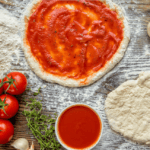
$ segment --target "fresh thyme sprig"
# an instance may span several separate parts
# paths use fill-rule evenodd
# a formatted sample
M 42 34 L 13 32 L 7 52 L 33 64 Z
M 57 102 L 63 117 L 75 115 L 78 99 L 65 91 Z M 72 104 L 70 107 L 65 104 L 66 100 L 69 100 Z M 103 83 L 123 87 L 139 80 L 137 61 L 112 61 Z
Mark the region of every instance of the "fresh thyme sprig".
M 54 126 L 55 122 L 55 118 L 54 120 L 50 115 L 48 116 L 42 114 L 42 106 L 41 102 L 36 100 L 35 98 L 31 98 L 31 103 L 26 102 L 26 107 L 29 107 L 30 110 L 24 110 L 23 112 L 23 116 L 24 114 L 28 123 L 27 124 L 32 133 L 38 141 L 38 142 L 40 145 L 40 149 L 43 150 L 59 150 L 61 146 L 56 139 L 55 134 L 55 130 Z
M 38 90 L 38 92 L 36 92 L 32 95 L 37 96 L 40 92 L 41 86 Z

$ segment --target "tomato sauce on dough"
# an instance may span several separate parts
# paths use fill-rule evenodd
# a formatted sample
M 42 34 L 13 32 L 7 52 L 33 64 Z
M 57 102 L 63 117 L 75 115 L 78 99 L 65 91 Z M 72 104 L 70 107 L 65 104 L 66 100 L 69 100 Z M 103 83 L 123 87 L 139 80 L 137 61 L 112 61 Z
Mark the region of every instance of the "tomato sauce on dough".
M 74 149 L 84 149 L 89 147 L 97 142 L 101 133 L 102 125 L 101 120 L 100 120 L 98 115 L 90 108 L 88 106 L 82 105 L 76 105 L 69 108 L 65 111 L 63 113 L 60 117 L 58 121 L 58 133 L 61 140 L 65 145 Z
M 50 74 L 61 77 L 65 77 L 77 80 L 80 79 L 84 79 L 93 74 L 97 72 L 105 66 L 108 61 L 112 58 L 117 51 L 123 38 L 123 24 L 117 17 L 117 13 L 111 10 L 104 4 L 98 0 L 90 1 L 92 0 L 77 0 L 73 1 L 53 0 L 42 0 L 40 4 L 36 8 L 32 15 L 30 16 L 26 33 L 27 40 L 27 44 L 30 46 L 32 54 L 42 67 L 44 71 Z

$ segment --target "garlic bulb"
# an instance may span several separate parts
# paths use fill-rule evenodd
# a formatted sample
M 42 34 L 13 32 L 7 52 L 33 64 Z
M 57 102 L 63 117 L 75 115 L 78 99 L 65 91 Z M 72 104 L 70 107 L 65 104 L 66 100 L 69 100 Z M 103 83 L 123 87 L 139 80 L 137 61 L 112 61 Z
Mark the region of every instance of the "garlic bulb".
M 21 150 L 34 150 L 34 146 L 33 141 L 31 146 L 30 149 L 29 148 L 29 143 L 27 139 L 23 138 L 20 138 L 16 140 L 10 145 L 17 149 Z
M 34 150 L 34 145 L 32 141 L 32 144 L 29 150 Z
M 150 38 L 150 21 L 147 26 L 147 32 Z

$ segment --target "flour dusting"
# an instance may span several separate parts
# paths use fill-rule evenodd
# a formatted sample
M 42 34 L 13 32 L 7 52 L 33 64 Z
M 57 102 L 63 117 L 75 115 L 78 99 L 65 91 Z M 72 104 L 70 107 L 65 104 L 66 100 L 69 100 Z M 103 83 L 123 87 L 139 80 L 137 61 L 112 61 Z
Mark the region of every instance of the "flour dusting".
M 21 45 L 20 44 L 20 38 L 17 33 L 18 33 L 18 23 L 16 18 L 13 17 L 12 18 L 10 13 L 3 9 L 0 9 L 0 78 L 2 78 L 4 73 L 5 73 L 10 69 L 12 60 L 14 59 L 12 59 L 15 53 L 18 59 L 19 57 L 18 51 Z

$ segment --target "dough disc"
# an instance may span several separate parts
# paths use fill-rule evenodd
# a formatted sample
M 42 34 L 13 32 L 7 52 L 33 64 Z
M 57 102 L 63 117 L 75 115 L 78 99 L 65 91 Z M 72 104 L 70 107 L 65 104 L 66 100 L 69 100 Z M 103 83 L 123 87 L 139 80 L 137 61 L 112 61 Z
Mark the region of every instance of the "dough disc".
M 150 144 L 150 72 L 142 72 L 137 80 L 130 80 L 126 82 L 121 85 L 115 90 L 110 93 L 107 98 L 105 102 L 105 109 L 108 120 L 111 127 L 114 131 L 118 132 L 124 136 L 136 142 L 146 144 Z

